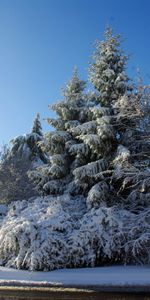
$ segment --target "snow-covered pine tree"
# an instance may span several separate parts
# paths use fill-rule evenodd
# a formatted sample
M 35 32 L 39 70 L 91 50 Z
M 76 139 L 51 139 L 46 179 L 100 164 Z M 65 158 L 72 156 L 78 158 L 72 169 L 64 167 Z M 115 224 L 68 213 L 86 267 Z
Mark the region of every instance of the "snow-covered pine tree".
M 39 113 L 38 113 L 33 122 L 33 125 L 31 129 L 31 133 L 19 136 L 11 140 L 11 146 L 12 144 L 11 151 L 11 155 L 14 156 L 22 158 L 29 158 L 29 160 L 38 163 L 40 159 L 42 163 L 46 161 L 46 157 L 39 144 L 43 139 L 42 126 L 41 127 L 40 117 Z
M 90 79 L 96 89 L 99 93 L 98 99 L 101 106 L 105 105 L 110 110 L 109 120 L 106 126 L 106 131 L 109 137 L 113 133 L 114 138 L 113 143 L 114 148 L 111 148 L 111 157 L 108 156 L 110 174 L 107 169 L 109 177 L 105 176 L 103 184 L 106 188 L 103 190 L 102 194 L 97 192 L 98 199 L 103 198 L 103 194 L 108 194 L 108 186 L 104 185 L 109 183 L 109 188 L 113 191 L 111 199 L 115 199 L 116 202 L 130 203 L 129 207 L 136 209 L 149 203 L 149 178 L 150 174 L 148 169 L 149 165 L 148 153 L 149 143 L 145 142 L 142 136 L 144 134 L 143 127 L 141 131 L 142 118 L 144 120 L 144 109 L 143 103 L 147 101 L 147 97 L 136 88 L 131 85 L 128 77 L 125 72 L 127 57 L 120 48 L 120 36 L 114 36 L 111 28 L 108 28 L 105 32 L 105 40 L 96 43 L 96 50 L 93 57 L 93 61 L 90 68 Z M 90 199 L 94 198 L 94 189 L 93 187 L 89 194 Z M 102 125 L 99 131 L 103 131 L 105 127 Z M 149 119 L 147 117 L 145 122 L 149 123 Z M 102 184 L 100 181 L 98 186 Z M 106 117 L 104 116 L 104 121 Z
M 120 47 L 120 36 L 114 36 L 111 28 L 108 28 L 105 32 L 105 41 L 97 41 L 96 50 L 93 57 L 93 61 L 90 67 L 90 79 L 96 89 L 96 96 L 92 102 L 92 106 L 88 108 L 86 122 L 72 129 L 72 133 L 78 141 L 82 141 L 91 150 L 91 155 L 87 160 L 85 164 L 74 169 L 73 173 L 75 177 L 75 183 L 82 183 L 85 187 L 85 193 L 87 200 L 87 204 L 88 208 L 95 207 L 97 208 L 105 203 L 110 206 L 115 201 L 116 203 L 116 194 L 113 185 L 110 184 L 110 180 L 113 168 L 112 161 L 118 146 L 119 145 L 118 136 L 120 137 L 120 129 L 116 123 L 116 119 L 114 105 L 118 103 L 119 99 L 126 96 L 128 98 L 132 91 L 132 87 L 129 82 L 129 79 L 125 71 L 127 59 Z M 87 130 L 89 126 L 91 130 Z
M 123 200 L 125 207 L 133 211 L 137 211 L 149 206 L 150 200 L 150 145 L 149 140 L 150 136 L 150 132 L 148 128 L 150 128 L 150 120 L 146 116 L 145 112 L 145 108 L 143 104 L 143 100 L 147 101 L 147 95 L 145 95 L 143 89 L 143 92 L 136 91 L 129 96 L 126 95 L 118 99 L 118 100 L 114 106 L 115 115 L 114 118 L 114 123 L 119 136 L 119 143 L 116 155 L 112 163 L 114 171 L 112 175 L 111 181 L 116 190 L 117 195 Z M 147 125 L 147 129 L 145 126 L 145 121 Z M 150 104 L 150 97 L 149 102 Z
M 56 119 L 48 119 L 49 123 L 57 129 L 53 132 L 47 133 L 44 148 L 48 153 L 50 162 L 47 166 L 42 167 L 36 172 L 31 175 L 37 183 L 38 189 L 47 194 L 51 194 L 70 193 L 74 195 L 84 194 L 87 199 L 87 207 L 99 207 L 100 203 L 109 202 L 109 206 L 117 196 L 113 185 L 110 184 L 110 178 L 113 172 L 113 157 L 117 151 L 126 150 L 125 145 L 123 149 L 122 140 L 125 132 L 128 120 L 125 122 L 124 115 L 121 119 L 123 112 L 123 105 L 118 109 L 119 103 L 123 102 L 125 106 L 130 103 L 131 115 L 140 115 L 137 107 L 135 111 L 135 104 L 138 97 L 131 93 L 132 88 L 129 82 L 129 79 L 125 72 L 127 57 L 120 48 L 120 36 L 114 36 L 110 28 L 105 31 L 105 41 L 97 42 L 96 51 L 90 71 L 90 77 L 92 82 L 97 89 L 97 94 L 83 94 L 85 83 L 78 78 L 77 71 L 75 70 L 72 78 L 63 91 L 64 100 L 50 107 L 60 116 Z M 136 122 L 132 121 L 132 126 Z M 131 116 L 130 117 L 130 127 L 131 125 Z
M 11 150 L 8 151 L 10 151 L 6 157 L 0 161 L 0 203 L 4 203 L 7 204 L 13 201 L 28 199 L 34 196 L 38 196 L 31 181 L 28 177 L 28 171 L 32 168 L 32 164 L 29 158 L 24 159 L 24 157 L 20 157 L 14 156 L 11 155 Z
M 0 202 L 10 203 L 9 202 L 23 199 L 27 199 L 33 196 L 38 195 L 34 188 L 32 183 L 28 176 L 28 172 L 36 167 L 37 165 L 42 164 L 46 161 L 46 156 L 38 143 L 43 139 L 41 123 L 40 124 L 39 113 L 34 121 L 33 127 L 31 133 L 14 138 L 11 142 L 11 147 L 4 149 L 2 157 L 0 161 Z
M 47 153 L 49 158 L 49 163 L 39 168 L 34 172 L 30 173 L 32 178 L 36 184 L 38 190 L 46 195 L 49 194 L 59 195 L 67 191 L 69 186 L 70 192 L 72 188 L 70 183 L 72 180 L 72 170 L 75 166 L 79 166 L 83 164 L 85 159 L 87 159 L 86 154 L 89 154 L 89 150 L 87 145 L 83 143 L 79 143 L 76 137 L 75 138 L 76 134 L 73 134 L 73 129 L 78 129 L 85 120 L 88 112 L 88 107 L 91 103 L 84 92 L 85 85 L 85 81 L 79 79 L 76 68 L 75 67 L 71 80 L 67 84 L 63 90 L 63 97 L 64 97 L 62 101 L 50 106 L 50 109 L 54 110 L 58 116 L 56 119 L 48 118 L 47 121 L 49 124 L 55 128 L 55 130 L 47 133 L 45 136 L 45 139 L 41 146 Z M 85 126 L 85 130 L 88 130 L 87 126 Z
M 90 80 L 95 88 L 99 93 L 99 100 L 102 105 L 110 107 L 119 97 L 124 95 L 128 91 L 132 90 L 132 86 L 128 84 L 129 79 L 125 71 L 126 65 L 128 58 L 124 53 L 120 46 L 121 44 L 121 35 L 113 35 L 113 31 L 111 27 L 107 27 L 104 33 L 104 37 L 105 37 L 104 41 L 96 41 L 96 49 L 93 55 L 93 61 L 90 67 Z
M 42 137 L 43 136 L 41 123 L 40 120 L 40 115 L 41 114 L 37 113 L 36 118 L 34 120 L 32 128 L 31 133 L 33 133 L 37 134 Z

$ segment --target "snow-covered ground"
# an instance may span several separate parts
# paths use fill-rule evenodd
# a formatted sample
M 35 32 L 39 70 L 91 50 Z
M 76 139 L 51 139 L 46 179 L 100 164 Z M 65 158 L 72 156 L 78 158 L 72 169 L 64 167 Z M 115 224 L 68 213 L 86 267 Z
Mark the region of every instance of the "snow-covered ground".
M 112 266 L 110 267 L 87 268 L 75 269 L 64 269 L 47 272 L 35 272 L 18 270 L 2 267 L 0 267 L 0 285 L 33 285 L 42 286 L 46 285 L 55 286 L 67 286 L 78 287 L 93 286 L 97 287 L 106 286 L 122 286 L 150 286 L 150 267 L 128 266 Z

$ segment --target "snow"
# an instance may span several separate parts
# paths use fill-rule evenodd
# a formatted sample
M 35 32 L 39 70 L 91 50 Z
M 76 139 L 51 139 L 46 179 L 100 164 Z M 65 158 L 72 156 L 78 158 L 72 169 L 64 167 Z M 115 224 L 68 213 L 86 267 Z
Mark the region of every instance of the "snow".
M 75 179 L 79 179 L 81 181 L 85 180 L 85 178 L 88 178 L 93 177 L 100 172 L 105 171 L 107 166 L 107 163 L 105 159 L 101 159 L 96 161 L 95 161 L 87 164 L 83 166 L 76 168 L 73 173 L 75 175 Z
M 90 286 L 96 287 L 105 286 L 143 286 L 150 285 L 150 267 L 130 266 L 112 266 L 108 267 L 89 268 L 73 269 L 64 269 L 47 272 L 35 272 L 18 270 L 2 267 L 0 267 L 0 285 L 12 285 L 10 284 L 19 285 L 37 285 L 66 286 L 70 286 L 74 287 L 81 286 L 85 287 Z
M 89 207 L 89 204 L 83 196 L 72 196 L 65 194 L 58 197 L 41 197 L 28 200 L 17 201 L 9 205 L 7 214 L 1 218 L 0 239 L 0 265 L 13 268 L 43 271 L 73 267 L 92 267 L 97 266 L 97 259 L 100 264 L 108 263 L 110 260 L 116 263 L 121 261 L 126 264 L 141 264 L 145 265 L 150 263 L 149 247 L 150 235 L 149 229 L 150 209 L 144 209 L 141 213 L 137 214 L 132 213 L 125 209 L 120 209 L 115 206 L 107 207 L 102 201 L 99 208 L 95 209 L 97 204 L 96 195 L 93 190 L 90 196 L 92 203 L 90 202 L 92 209 L 86 210 L 86 203 Z M 103 195 L 103 186 L 101 186 L 101 192 Z M 120 253 L 123 254 L 120 261 Z M 108 202 L 110 197 L 108 192 Z

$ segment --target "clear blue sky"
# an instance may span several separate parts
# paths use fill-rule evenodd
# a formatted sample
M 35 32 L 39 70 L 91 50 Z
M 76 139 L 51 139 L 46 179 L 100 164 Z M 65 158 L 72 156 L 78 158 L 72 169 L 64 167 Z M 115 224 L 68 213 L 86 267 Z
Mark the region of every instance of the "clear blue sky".
M 0 0 L 0 144 L 7 142 L 15 136 L 29 132 L 34 118 L 38 111 L 43 119 L 51 114 L 47 107 L 49 103 L 54 102 L 61 98 L 60 89 L 70 77 L 72 73 L 73 66 L 77 65 L 82 78 L 87 79 L 87 68 L 93 49 L 93 43 L 97 38 L 101 39 L 105 27 L 108 23 L 113 26 L 116 33 L 122 33 L 125 38 L 124 49 L 129 53 L 133 54 L 129 64 L 129 73 L 132 75 L 138 66 L 144 74 L 150 74 L 150 0 L 59 0 Z M 45 131 L 49 128 L 42 122 Z

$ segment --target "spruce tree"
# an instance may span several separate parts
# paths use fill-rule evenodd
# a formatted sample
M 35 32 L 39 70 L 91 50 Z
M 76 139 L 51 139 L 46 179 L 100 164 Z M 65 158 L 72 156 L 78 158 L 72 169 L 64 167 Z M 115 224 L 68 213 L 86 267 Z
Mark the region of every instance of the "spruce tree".
M 42 136 L 43 135 L 42 130 L 42 128 L 40 120 L 40 115 L 38 112 L 35 119 L 34 118 L 33 126 L 31 132 L 32 133 L 39 134 L 37 135 Z
M 16 153 L 13 156 L 12 153 L 11 148 L 7 148 L 2 152 L 2 156 L 0 162 L 0 204 L 2 203 L 9 204 L 10 202 L 19 200 L 28 199 L 34 196 L 38 196 L 31 181 L 28 177 L 28 171 L 33 167 L 32 164 L 31 160 L 26 156 L 21 156 Z
M 32 173 L 31 176 L 36 183 L 39 191 L 45 194 L 61 194 L 66 191 L 66 189 L 70 183 L 72 178 L 72 171 L 73 166 L 82 164 L 85 156 L 85 151 L 86 145 L 80 144 L 74 139 L 72 132 L 73 128 L 81 125 L 84 121 L 87 110 L 87 101 L 85 93 L 84 94 L 85 82 L 79 79 L 76 68 L 75 68 L 71 79 L 62 90 L 64 99 L 62 101 L 50 106 L 50 109 L 52 109 L 57 113 L 58 117 L 57 119 L 48 118 L 47 122 L 55 128 L 55 130 L 47 133 L 45 136 L 45 142 L 41 143 L 41 147 L 47 152 L 49 159 L 49 163 L 43 167 L 39 168 L 37 171 Z M 72 159 L 76 154 L 76 160 Z
M 113 108 L 114 98 L 116 103 L 119 97 L 125 94 L 130 88 L 128 84 L 128 78 L 125 71 L 126 56 L 123 56 L 120 46 L 118 36 L 114 37 L 110 29 L 105 32 L 105 41 L 97 44 L 98 53 L 94 56 L 95 60 L 91 68 L 91 80 L 95 85 L 99 93 L 95 94 L 87 94 L 83 93 L 85 85 L 83 81 L 78 78 L 77 71 L 75 68 L 72 78 L 63 90 L 64 100 L 50 107 L 60 116 L 56 119 L 48 119 L 48 122 L 56 128 L 56 131 L 52 132 L 46 134 L 46 141 L 44 147 L 50 157 L 48 166 L 43 167 L 39 169 L 39 173 L 32 174 L 34 179 L 38 184 L 38 189 L 43 191 L 46 194 L 52 194 L 69 193 L 73 195 L 85 195 L 88 207 L 94 206 L 99 207 L 101 201 L 107 201 L 112 190 L 106 177 L 110 174 L 108 168 L 110 163 L 110 159 L 117 148 L 118 141 L 117 140 L 116 129 L 114 125 L 114 112 Z M 98 76 L 104 79 L 103 82 L 97 80 Z
M 32 175 L 37 184 L 39 190 L 46 194 L 60 194 L 67 193 L 85 197 L 88 209 L 92 207 L 97 208 L 102 205 L 110 205 L 132 202 L 133 188 L 131 187 L 139 181 L 136 175 L 141 168 L 141 164 L 137 161 L 136 154 L 137 148 L 143 147 L 140 142 L 137 147 L 138 139 L 141 135 L 140 126 L 142 115 L 141 94 L 134 89 L 125 71 L 126 69 L 127 57 L 121 49 L 121 38 L 117 35 L 113 35 L 112 29 L 108 28 L 104 33 L 105 40 L 97 42 L 96 49 L 90 69 L 90 79 L 96 89 L 96 93 L 92 94 L 88 94 L 84 92 L 85 82 L 79 79 L 77 74 L 77 70 L 74 70 L 73 76 L 66 86 L 63 90 L 64 100 L 50 107 L 58 114 L 58 119 L 48 119 L 48 121 L 56 130 L 46 134 L 46 139 L 43 146 L 49 157 L 49 165 L 40 168 Z M 141 193 L 136 200 L 140 197 L 147 199 L 147 193 L 144 197 Z M 147 176 L 147 170 L 143 173 Z
M 95 88 L 99 93 L 99 100 L 102 105 L 110 107 L 120 96 L 122 96 L 132 89 L 132 86 L 128 84 L 129 79 L 125 71 L 128 58 L 124 53 L 120 46 L 121 44 L 121 35 L 113 35 L 113 31 L 111 27 L 107 27 L 104 33 L 104 41 L 96 41 L 96 49 L 93 55 L 93 61 L 90 67 L 90 80 Z
M 105 182 L 109 183 L 109 188 L 113 191 L 111 199 L 113 199 L 113 195 L 117 202 L 123 202 L 128 208 L 137 209 L 143 205 L 148 205 L 149 193 L 149 189 L 142 186 L 148 186 L 149 178 L 147 154 L 148 154 L 148 143 L 142 140 L 143 131 L 141 125 L 145 119 L 149 123 L 149 119 L 145 117 L 143 102 L 147 100 L 143 92 L 139 91 L 130 81 L 125 72 L 127 59 L 120 47 L 120 36 L 114 36 L 111 28 L 108 28 L 105 32 L 105 40 L 101 42 L 97 42 L 96 51 L 93 57 L 93 62 L 90 69 L 90 79 L 94 86 L 98 92 L 98 98 L 101 106 L 105 105 L 110 109 L 110 113 L 108 125 L 106 126 L 107 130 L 110 129 L 110 132 L 114 134 L 113 148 L 111 148 L 111 157 L 107 157 L 109 162 L 110 176 L 105 178 Z M 142 152 L 145 148 L 146 153 Z M 146 154 L 146 160 L 144 157 Z
M 42 125 L 41 127 L 40 117 L 39 112 L 33 122 L 33 125 L 31 129 L 31 132 L 27 134 L 19 136 L 11 140 L 11 146 L 12 144 L 11 151 L 11 155 L 20 158 L 28 159 L 32 162 L 40 160 L 43 162 L 46 162 L 46 157 L 40 146 L 40 142 L 43 140 Z
M 46 161 L 46 155 L 42 150 L 39 144 L 43 138 L 41 125 L 39 117 L 39 113 L 34 121 L 33 127 L 31 133 L 14 138 L 11 142 L 11 147 L 5 148 L 2 152 L 0 163 L 0 192 L 1 190 L 0 202 L 8 203 L 12 201 L 21 200 L 26 198 L 27 199 L 33 196 L 36 196 L 37 194 L 29 177 L 27 173 L 34 169 L 37 165 L 42 164 Z

